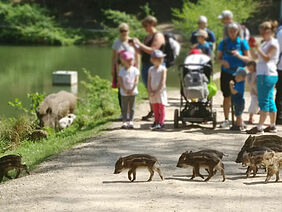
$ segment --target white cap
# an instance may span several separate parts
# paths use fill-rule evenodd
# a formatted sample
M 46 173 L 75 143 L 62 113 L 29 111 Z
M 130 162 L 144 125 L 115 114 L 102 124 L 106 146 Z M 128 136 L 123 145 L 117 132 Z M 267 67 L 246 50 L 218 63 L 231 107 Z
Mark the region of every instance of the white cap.
M 207 24 L 207 20 L 206 16 L 200 16 L 198 20 L 198 23 L 203 23 Z
M 233 13 L 229 10 L 223 10 L 221 14 L 221 15 L 218 16 L 219 19 L 228 18 L 233 18 Z

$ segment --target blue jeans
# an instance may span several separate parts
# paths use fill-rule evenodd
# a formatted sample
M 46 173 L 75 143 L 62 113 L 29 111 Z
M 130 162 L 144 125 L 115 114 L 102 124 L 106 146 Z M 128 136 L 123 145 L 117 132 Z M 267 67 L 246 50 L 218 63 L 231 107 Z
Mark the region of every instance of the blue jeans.
M 274 76 L 258 75 L 257 78 L 257 85 L 258 99 L 260 110 L 268 112 L 277 112 L 277 109 L 274 101 L 273 90 L 274 87 L 278 80 L 278 76 Z

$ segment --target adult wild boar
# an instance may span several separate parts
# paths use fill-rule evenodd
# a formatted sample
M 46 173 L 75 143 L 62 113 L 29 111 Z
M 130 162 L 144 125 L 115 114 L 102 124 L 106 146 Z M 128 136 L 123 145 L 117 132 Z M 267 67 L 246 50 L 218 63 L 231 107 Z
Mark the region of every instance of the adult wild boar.
M 74 94 L 64 91 L 59 91 L 58 93 L 54 93 L 47 96 L 40 105 L 37 111 L 37 116 L 39 120 L 39 125 L 42 127 L 46 126 L 54 128 L 58 128 L 58 121 L 70 113 L 73 113 L 76 106 L 77 98 Z

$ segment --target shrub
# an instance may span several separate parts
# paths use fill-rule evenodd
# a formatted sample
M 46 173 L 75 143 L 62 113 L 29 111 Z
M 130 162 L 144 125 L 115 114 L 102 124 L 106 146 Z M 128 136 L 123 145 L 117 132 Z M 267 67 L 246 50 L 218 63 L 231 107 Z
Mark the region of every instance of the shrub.
M 193 30 L 197 29 L 197 21 L 200 15 L 205 15 L 208 19 L 208 27 L 215 33 L 218 43 L 222 39 L 223 33 L 223 25 L 218 18 L 222 11 L 228 9 L 232 11 L 234 16 L 234 20 L 242 24 L 246 19 L 250 17 L 257 7 L 258 5 L 257 1 L 251 0 L 238 1 L 236 0 L 216 0 L 212 1 L 208 0 L 198 0 L 196 4 L 189 1 L 185 0 L 183 4 L 183 9 L 172 9 L 172 13 L 175 18 L 173 21 L 175 27 L 181 31 L 188 40 L 191 35 Z
M 47 10 L 36 5 L 32 4 L 17 4 L 0 2 L 0 23 L 3 28 L 0 33 L 0 41 L 4 42 L 13 43 L 32 43 L 43 44 L 62 45 L 66 45 L 71 44 L 78 41 L 81 37 L 74 30 L 73 32 L 64 30 L 55 24 L 54 18 L 50 16 Z

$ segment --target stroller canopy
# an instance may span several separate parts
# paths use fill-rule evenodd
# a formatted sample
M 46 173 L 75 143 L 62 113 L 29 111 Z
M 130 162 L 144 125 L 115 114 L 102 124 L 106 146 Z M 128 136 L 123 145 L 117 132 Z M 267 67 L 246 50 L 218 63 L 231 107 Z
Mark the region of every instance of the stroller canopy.
M 202 67 L 202 65 L 204 65 L 210 62 L 211 58 L 208 56 L 204 54 L 192 54 L 188 56 L 185 59 L 184 63 L 185 67 L 186 67 L 191 70 L 201 69 Z M 199 64 L 199 66 L 195 65 L 198 64 Z

